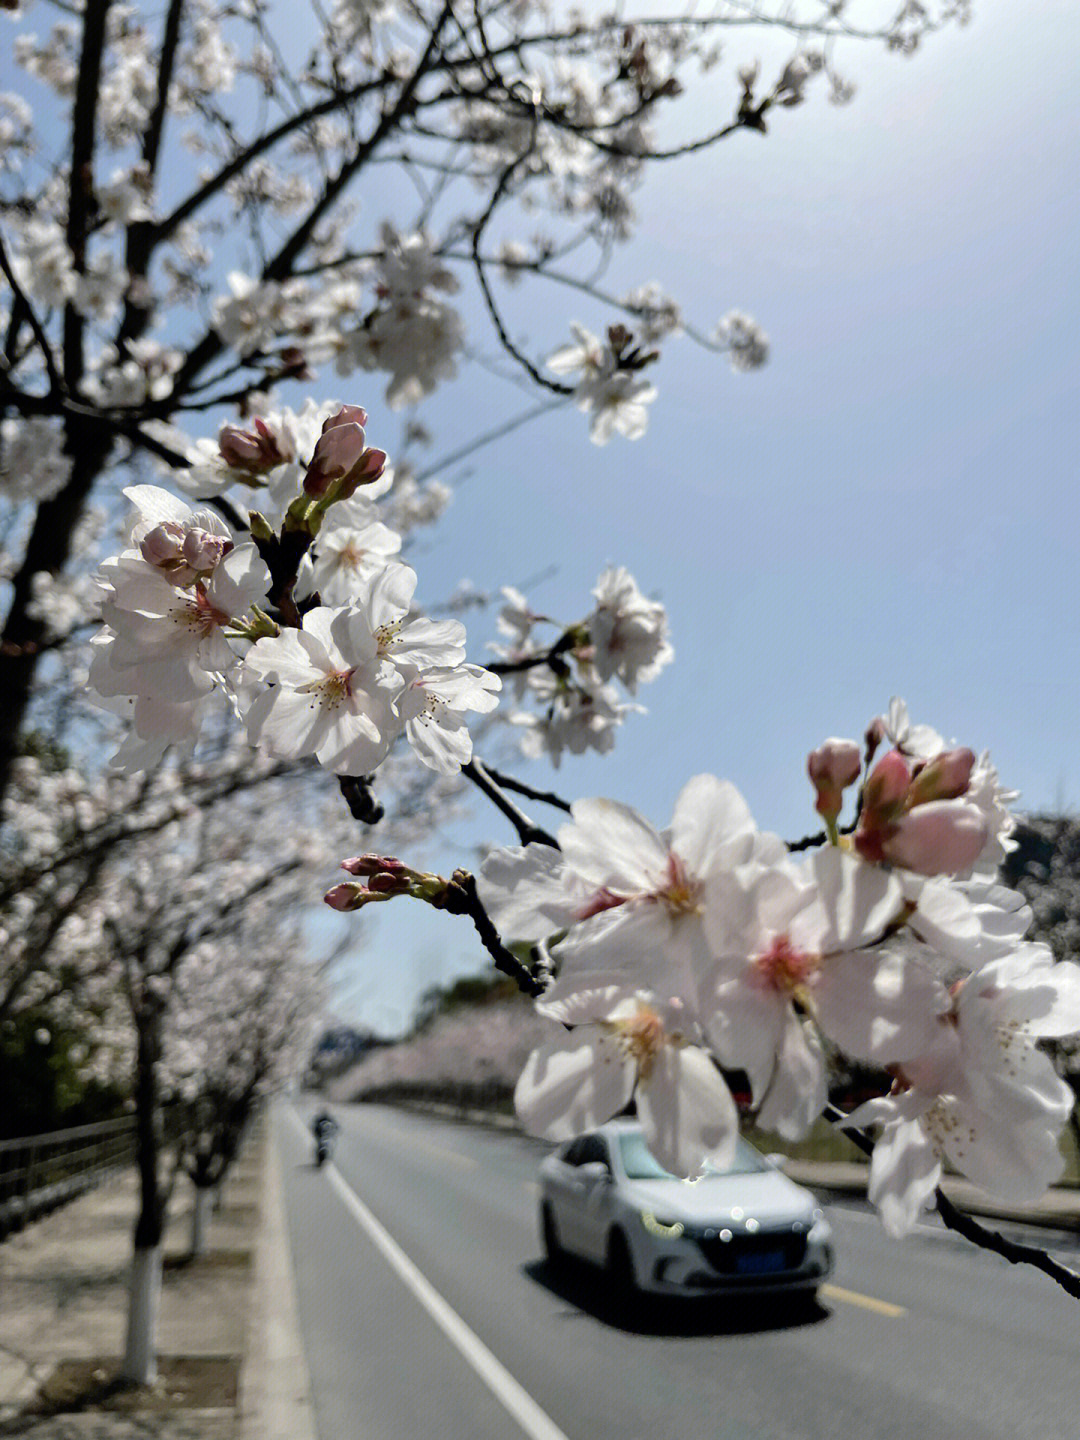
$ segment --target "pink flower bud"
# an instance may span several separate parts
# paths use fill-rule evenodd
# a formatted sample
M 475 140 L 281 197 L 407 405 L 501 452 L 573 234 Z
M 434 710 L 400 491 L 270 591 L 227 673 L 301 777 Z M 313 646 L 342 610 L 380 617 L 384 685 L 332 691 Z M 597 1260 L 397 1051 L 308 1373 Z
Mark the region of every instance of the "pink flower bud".
M 324 428 L 305 476 L 303 487 L 307 494 L 318 497 L 326 493 L 333 481 L 343 479 L 356 466 L 361 464 L 366 446 L 364 428 L 358 423 L 339 422 L 329 429 Z
M 317 498 L 325 495 L 336 481 L 335 499 L 346 499 L 361 485 L 373 482 L 381 475 L 387 460 L 386 452 L 367 447 L 364 428 L 368 414 L 360 407 L 346 406 L 325 422 L 304 480 L 304 493 Z
M 159 568 L 174 568 L 184 563 L 183 546 L 185 535 L 184 527 L 175 522 L 165 521 L 148 531 L 141 541 L 140 550 L 145 560 L 150 564 Z
M 384 872 L 397 873 L 405 868 L 400 860 L 393 857 L 383 856 L 370 852 L 363 855 L 341 861 L 340 868 L 355 876 L 371 876 Z
M 369 893 L 364 885 L 345 882 L 332 887 L 324 896 L 324 902 L 334 909 L 343 912 L 350 911 L 363 905 Z
M 920 805 L 902 818 L 882 843 L 883 857 L 894 864 L 923 875 L 953 874 L 967 871 L 978 858 L 986 842 L 988 831 L 986 819 L 975 805 L 959 800 L 938 800 Z
M 868 764 L 887 735 L 885 717 L 879 715 L 868 726 L 864 735 L 864 745 Z
M 368 414 L 362 407 L 345 405 L 333 415 L 327 418 L 321 429 L 321 434 L 326 434 L 328 430 L 346 424 L 357 424 L 362 428 L 366 427 L 368 420 Z
M 921 805 L 931 801 L 956 799 L 967 793 L 976 756 L 970 749 L 959 748 L 942 753 L 931 760 L 915 775 L 910 788 L 908 800 L 909 806 Z
M 224 555 L 233 549 L 233 542 L 224 536 L 216 535 L 200 529 L 191 529 L 185 535 L 182 548 L 185 561 L 197 572 L 204 573 L 213 570 Z
M 368 883 L 369 890 L 380 897 L 387 897 L 394 895 L 408 893 L 411 881 L 411 876 L 407 874 L 400 874 L 383 871 L 371 877 Z
M 225 425 L 219 433 L 219 450 L 222 458 L 229 467 L 255 475 L 262 474 L 288 461 L 291 457 L 282 450 L 278 438 L 264 421 L 257 418 L 254 422 L 254 431 L 245 431 L 236 426 Z
M 894 818 L 903 807 L 912 774 L 905 758 L 896 750 L 891 750 L 877 763 L 867 780 L 863 796 L 863 815 L 871 824 Z
M 843 790 L 855 782 L 861 770 L 861 756 L 859 747 L 856 742 L 832 737 L 808 756 L 807 767 L 809 776 L 817 792 L 816 810 L 826 819 L 835 820 L 841 809 Z

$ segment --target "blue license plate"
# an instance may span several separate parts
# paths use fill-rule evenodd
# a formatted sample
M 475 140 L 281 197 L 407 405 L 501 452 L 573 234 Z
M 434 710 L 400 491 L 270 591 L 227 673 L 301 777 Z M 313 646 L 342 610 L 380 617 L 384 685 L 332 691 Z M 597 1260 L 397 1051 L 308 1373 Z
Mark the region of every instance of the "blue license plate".
M 736 1256 L 736 1273 L 755 1274 L 778 1272 L 786 1268 L 786 1259 L 783 1249 L 776 1249 Z

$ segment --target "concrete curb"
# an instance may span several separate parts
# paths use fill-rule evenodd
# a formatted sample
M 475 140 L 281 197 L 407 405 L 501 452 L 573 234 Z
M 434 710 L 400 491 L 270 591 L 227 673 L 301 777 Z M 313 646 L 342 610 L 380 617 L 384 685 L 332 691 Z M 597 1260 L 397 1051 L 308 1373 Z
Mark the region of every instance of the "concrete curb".
M 1048 1191 L 1041 1201 L 1029 1206 L 1017 1206 L 997 1201 L 963 1179 L 946 1177 L 942 1186 L 945 1195 L 961 1210 L 983 1220 L 1014 1223 L 1080 1234 L 1080 1190 L 1061 1187 Z M 784 1171 L 791 1179 L 812 1189 L 865 1199 L 868 1180 L 867 1167 L 849 1162 L 825 1162 L 790 1160 L 784 1164 Z
M 269 1115 L 264 1118 L 264 1143 L 263 1176 L 251 1322 L 240 1379 L 239 1410 L 239 1440 L 317 1440 L 311 1401 L 309 1372 L 298 1319 L 293 1272 L 277 1152 Z

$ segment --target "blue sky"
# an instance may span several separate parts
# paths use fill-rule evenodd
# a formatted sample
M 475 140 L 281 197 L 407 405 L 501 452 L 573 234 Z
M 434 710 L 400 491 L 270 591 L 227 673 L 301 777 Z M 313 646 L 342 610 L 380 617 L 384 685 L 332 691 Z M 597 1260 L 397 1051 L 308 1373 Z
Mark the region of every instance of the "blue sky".
M 821 97 L 777 119 L 767 139 L 743 134 L 712 152 L 661 170 L 639 197 L 640 229 L 607 278 L 614 291 L 656 277 L 705 328 L 732 307 L 750 311 L 770 333 L 774 356 L 765 371 L 740 377 L 684 340 L 670 344 L 655 378 L 661 392 L 645 439 L 593 448 L 576 413 L 560 413 L 484 450 L 417 563 L 423 593 L 435 598 L 465 575 L 483 589 L 559 567 L 530 597 L 568 621 L 586 612 L 589 590 L 605 563 L 626 564 L 669 608 L 677 662 L 640 695 L 651 713 L 628 721 L 612 756 L 566 760 L 560 772 L 522 760 L 520 775 L 571 797 L 604 793 L 633 803 L 662 825 L 687 777 L 708 769 L 737 783 L 761 824 L 793 838 L 812 824 L 804 754 L 828 734 L 857 736 L 894 693 L 906 697 L 915 718 L 991 755 L 1029 809 L 1080 805 L 1076 601 L 1080 533 L 1075 470 L 1080 437 L 1075 389 L 1080 293 L 1076 277 L 1080 112 L 1075 91 L 1076 11 L 1067 3 L 982 0 L 970 27 L 938 37 L 913 61 L 852 46 L 845 67 L 860 87 L 853 105 L 834 109 Z M 400 901 L 349 919 L 368 941 L 342 971 L 341 1009 L 384 1030 L 402 1027 L 416 992 L 477 963 L 468 925 Z M 430 407 L 429 416 L 446 450 L 522 398 L 476 373 Z M 572 318 L 599 329 L 605 315 L 569 294 L 525 296 L 507 295 L 516 333 L 555 346 Z M 451 868 L 472 842 L 512 840 L 495 814 L 432 840 L 431 868 Z M 702 117 L 710 100 L 707 82 L 689 98 Z
M 859 88 L 853 105 L 836 109 L 816 92 L 804 107 L 775 115 L 768 137 L 742 133 L 706 154 L 655 169 L 638 198 L 639 228 L 604 280 L 614 293 L 657 278 L 705 330 L 733 307 L 751 312 L 771 335 L 772 361 L 762 372 L 741 377 L 685 340 L 670 342 L 654 377 L 661 392 L 644 439 L 594 448 L 578 412 L 562 411 L 477 454 L 446 518 L 413 555 L 423 599 L 437 603 L 465 576 L 487 591 L 554 569 L 529 598 L 569 622 L 588 611 L 590 587 L 606 564 L 625 564 L 669 609 L 677 661 L 640 695 L 650 714 L 629 719 L 611 756 L 567 759 L 559 772 L 522 760 L 521 776 L 568 796 L 614 795 L 665 824 L 681 784 L 704 769 L 737 783 L 763 826 L 794 837 L 813 823 L 803 757 L 828 734 L 857 736 L 894 693 L 947 736 L 991 754 L 1030 810 L 1080 806 L 1076 603 L 1080 511 L 1075 494 L 1080 421 L 1076 392 L 1080 291 L 1076 278 L 1080 117 L 1075 78 L 1077 23 L 1073 0 L 977 0 L 973 24 L 935 37 L 913 61 L 854 44 L 839 59 Z M 402 901 L 344 919 L 357 951 L 341 968 L 340 1011 L 389 1032 L 404 1028 L 419 992 L 483 961 L 467 924 Z M 521 392 L 474 367 L 423 410 L 441 455 L 530 403 Z M 571 318 L 599 331 L 611 315 L 569 291 L 524 287 L 502 291 L 511 332 L 540 356 L 566 341 Z M 727 118 L 730 67 L 768 49 L 763 34 L 733 36 L 725 67 L 704 77 L 674 110 L 683 137 Z M 513 839 L 498 816 L 482 810 L 435 837 L 421 859 L 439 870 L 474 861 L 476 844 Z M 382 407 L 379 376 L 327 377 L 315 393 L 368 405 L 373 440 L 393 451 L 400 421 Z M 384 173 L 363 188 L 363 216 L 409 224 L 398 187 Z M 491 621 L 470 620 L 471 657 L 482 661 Z

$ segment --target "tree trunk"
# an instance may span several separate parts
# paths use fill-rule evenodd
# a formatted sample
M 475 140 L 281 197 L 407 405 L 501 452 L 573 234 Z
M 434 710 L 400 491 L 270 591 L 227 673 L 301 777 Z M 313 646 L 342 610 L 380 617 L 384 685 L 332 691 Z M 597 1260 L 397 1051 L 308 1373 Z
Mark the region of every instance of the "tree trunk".
M 157 1065 L 161 1054 L 162 1006 L 152 999 L 136 1005 L 134 1015 L 138 1033 L 135 1097 L 136 1111 L 137 1163 L 140 1185 L 140 1209 L 134 1232 L 134 1250 L 129 1297 L 127 1336 L 121 1377 L 134 1385 L 150 1385 L 156 1378 L 156 1344 L 161 1282 L 166 1196 L 159 1174 L 163 1138 L 159 1108 Z
M 12 598 L 0 641 L 0 804 L 5 797 L 42 650 L 41 645 L 47 634 L 46 623 L 27 614 L 33 598 L 33 578 L 38 572 L 59 573 L 70 556 L 75 529 L 83 515 L 91 492 L 108 458 L 111 444 L 100 428 L 70 420 L 66 448 L 73 459 L 71 475 L 63 490 L 39 506 L 21 564 L 12 579 Z
M 191 1219 L 190 1255 L 194 1259 L 202 1255 L 205 1251 L 206 1228 L 210 1214 L 214 1193 L 213 1188 L 197 1185 L 194 1189 L 194 1202 Z
M 154 1384 L 157 1378 L 156 1342 L 162 1280 L 162 1244 L 150 1247 L 135 1248 L 131 1270 L 127 1335 L 122 1378 L 135 1385 L 146 1386 Z

